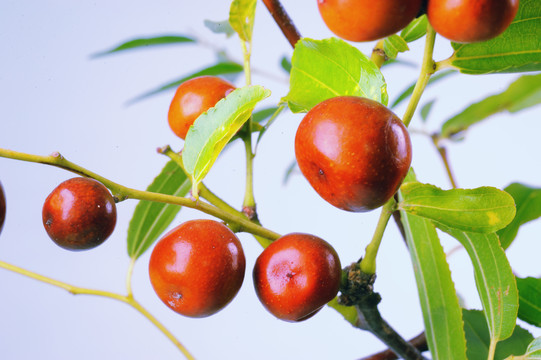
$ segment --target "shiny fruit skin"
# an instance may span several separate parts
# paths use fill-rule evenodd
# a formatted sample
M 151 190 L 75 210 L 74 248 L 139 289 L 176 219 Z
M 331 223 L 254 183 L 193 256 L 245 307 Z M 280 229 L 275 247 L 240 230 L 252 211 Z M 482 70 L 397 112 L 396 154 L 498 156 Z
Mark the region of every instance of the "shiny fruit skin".
M 168 117 L 168 122 L 171 129 L 180 139 L 185 139 L 187 133 L 190 127 L 198 117 L 209 109 L 215 106 L 217 102 L 226 96 L 236 88 L 233 85 L 226 81 L 218 77 L 212 76 L 201 76 L 183 82 L 177 89 L 169 108 Z
M 338 36 L 344 39 L 357 42 L 377 40 L 391 35 L 404 28 L 416 17 L 421 8 L 422 0 L 318 0 L 318 7 L 324 22 L 331 31 Z
M 253 271 L 253 280 L 256 293 L 263 306 L 272 314 L 282 320 L 293 322 L 302 321 L 311 317 L 336 296 L 340 286 L 341 278 L 341 266 L 339 258 L 332 246 L 325 241 L 315 236 L 301 233 L 292 233 L 283 236 L 269 245 L 260 255 L 257 259 Z
M 430 23 L 436 32 L 442 36 L 452 41 L 460 43 L 468 43 L 484 41 L 491 39 L 501 34 L 510 24 L 513 20 L 518 10 L 519 4 L 519 0 L 429 0 L 427 10 L 427 15 Z
M 2 231 L 5 219 L 6 213 L 6 206 L 5 195 L 3 187 L 1 183 L 0 184 L 0 233 Z
M 223 309 L 237 294 L 244 280 L 245 268 L 245 256 L 240 242 L 234 233 L 226 226 L 221 223 L 211 220 L 192 220 L 179 225 L 162 237 L 153 249 L 149 264 L 149 274 L 151 283 L 157 295 L 169 308 L 182 315 L 196 318 L 207 317 Z
M 411 163 L 411 141 L 407 130 L 401 120 L 386 107 L 375 101 L 360 97 L 343 96 L 328 99 L 315 106 L 305 115 L 298 128 L 295 139 L 295 150 L 297 162 L 302 173 L 311 185 L 321 197 L 334 206 L 347 211 L 362 212 L 380 207 L 390 199 L 398 189 L 406 175 Z
M 42 211 L 42 218 L 45 229 L 51 239 L 60 247 L 70 250 L 84 250 L 93 248 L 103 243 L 112 233 L 116 224 L 116 207 L 113 197 L 107 188 L 99 182 L 90 178 L 76 177 L 63 182 L 54 189 L 45 200 Z

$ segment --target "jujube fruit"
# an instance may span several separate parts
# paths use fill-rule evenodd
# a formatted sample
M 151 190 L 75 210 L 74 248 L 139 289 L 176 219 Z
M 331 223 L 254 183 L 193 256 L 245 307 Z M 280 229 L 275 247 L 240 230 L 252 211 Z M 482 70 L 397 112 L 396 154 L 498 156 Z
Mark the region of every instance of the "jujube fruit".
M 45 200 L 42 211 L 43 224 L 48 235 L 60 247 L 71 250 L 83 250 L 93 248 L 103 243 L 113 232 L 116 222 L 116 207 L 114 199 L 108 189 L 98 181 L 88 178 L 78 177 L 64 181 L 53 190 Z
M 253 271 L 253 278 L 256 294 L 263 305 L 271 314 L 280 319 L 293 322 L 305 320 L 311 317 L 336 296 L 340 286 L 341 278 L 341 265 L 338 255 L 331 245 L 322 239 L 312 235 L 300 233 L 293 233 L 283 236 L 269 245 L 260 255 L 257 259 Z
M 0 233 L 2 231 L 5 219 L 6 213 L 6 206 L 5 195 L 3 187 L 1 183 L 0 184 Z
M 226 96 L 235 89 L 234 85 L 218 77 L 212 76 L 201 76 L 183 82 L 177 89 L 169 108 L 168 117 L 168 122 L 171 129 L 180 138 L 185 139 L 187 133 L 190 127 L 200 115 L 216 105 L 217 102 Z
M 226 226 L 221 223 L 211 220 L 190 220 L 178 226 L 166 234 L 158 241 L 151 254 L 149 265 L 149 272 L 150 280 L 156 294 L 169 308 L 182 315 L 199 318 L 209 316 L 223 309 L 237 294 L 244 280 L 245 268 L 245 256 L 240 242 L 234 233 Z
M 341 96 L 328 99 L 313 107 L 305 116 L 298 127 L 295 139 L 295 154 L 301 172 L 318 194 L 329 203 L 341 209 L 354 212 L 361 212 L 371 210 L 383 205 L 395 194 L 407 174 L 411 161 L 411 142 L 407 129 L 399 118 L 382 104 L 366 98 L 350 96 Z
M 427 12 L 428 19 L 435 31 L 444 37 L 455 42 L 464 43 L 468 43 L 484 41 L 491 39 L 503 33 L 513 20 L 518 10 L 520 0 L 431 0 L 428 1 Z
M 391 35 L 404 28 L 414 19 L 421 9 L 422 0 L 318 0 L 318 5 L 319 11 L 327 27 L 335 34 L 344 39 L 357 42 L 362 41 L 370 41 L 380 39 Z

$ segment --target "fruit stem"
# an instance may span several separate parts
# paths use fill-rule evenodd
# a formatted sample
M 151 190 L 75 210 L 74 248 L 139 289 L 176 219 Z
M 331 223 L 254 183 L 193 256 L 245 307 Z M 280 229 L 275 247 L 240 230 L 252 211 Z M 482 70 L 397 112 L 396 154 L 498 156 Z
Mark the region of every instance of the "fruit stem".
M 360 268 L 363 273 L 370 275 L 374 275 L 376 271 L 376 258 L 383 236 L 385 229 L 390 218 L 395 209 L 396 203 L 393 197 L 383 206 L 372 240 L 365 249 L 365 255 L 362 259 L 360 263 Z
M 74 295 L 81 294 L 99 296 L 109 298 L 123 302 L 129 305 L 138 311 L 150 321 L 183 353 L 186 358 L 191 360 L 195 359 L 190 353 L 171 332 L 138 302 L 133 297 L 130 293 L 126 296 L 115 293 L 106 291 L 84 288 L 75 286 L 42 275 L 2 261 L 0 261 L 0 267 L 5 269 L 25 276 L 63 289 Z
M 292 47 L 294 48 L 296 43 L 300 40 L 301 36 L 290 18 L 285 10 L 281 4 L 279 0 L 262 0 L 271 15 Z
M 406 127 L 409 125 L 419 103 L 421 97 L 427 85 L 431 75 L 437 70 L 433 59 L 433 55 L 436 33 L 429 23 L 428 23 L 423 59 L 419 76 L 410 99 L 404 115 L 402 119 Z
M 384 41 L 383 39 L 378 41 L 372 51 L 371 57 L 371 61 L 379 68 L 381 68 L 387 59 L 384 49 Z
M 237 226 L 238 230 L 248 232 L 265 238 L 270 240 L 274 240 L 280 237 L 280 235 L 253 222 L 244 217 L 230 213 L 207 203 L 177 196 L 132 189 L 116 183 L 86 169 L 69 161 L 57 153 L 50 156 L 43 156 L 24 153 L 0 148 L 0 157 L 55 166 L 78 174 L 84 176 L 96 179 L 109 188 L 119 201 L 130 199 L 153 201 L 188 207 L 218 218 L 229 224 L 233 224 Z

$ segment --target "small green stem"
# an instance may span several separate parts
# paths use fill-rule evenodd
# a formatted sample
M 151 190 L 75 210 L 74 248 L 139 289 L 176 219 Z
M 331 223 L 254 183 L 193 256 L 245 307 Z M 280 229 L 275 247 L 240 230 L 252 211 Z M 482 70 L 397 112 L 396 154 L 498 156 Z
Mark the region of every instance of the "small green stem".
M 383 44 L 384 46 L 384 41 L 383 39 L 378 41 L 372 51 L 371 57 L 371 61 L 380 69 L 387 59 L 384 49 Z
M 133 256 L 130 260 L 130 265 L 129 263 L 126 279 L 127 298 L 128 297 L 134 298 L 133 297 L 132 284 L 132 280 L 133 272 L 135 264 L 137 258 Z
M 447 149 L 443 146 L 440 145 L 439 140 L 439 135 L 435 134 L 431 136 L 432 141 L 438 152 L 443 163 L 450 182 L 453 189 L 456 189 L 458 186 L 453 174 L 447 154 Z
M 119 201 L 127 199 L 135 199 L 166 203 L 195 209 L 220 219 L 229 224 L 234 224 L 239 231 L 245 231 L 272 240 L 277 239 L 280 235 L 253 222 L 245 218 L 225 211 L 207 203 L 193 200 L 187 198 L 170 195 L 132 189 L 116 183 L 69 161 L 57 153 L 50 156 L 43 156 L 28 154 L 0 148 L 0 157 L 45 164 L 55 166 L 84 176 L 93 178 L 99 181 L 112 191 Z
M 491 339 L 489 347 L 489 350 L 487 360 L 494 360 L 497 343 L 497 340 Z
M 429 25 L 428 25 L 423 58 L 420 73 L 411 97 L 404 115 L 402 119 L 405 125 L 408 126 L 411 121 L 423 93 L 427 85 L 431 75 L 435 73 L 435 63 L 433 59 L 433 54 L 436 34 L 433 28 Z
M 255 196 L 254 197 L 253 167 L 254 153 L 252 149 L 252 124 L 253 120 L 251 116 L 244 126 L 241 136 L 245 146 L 246 162 L 246 176 L 245 193 L 243 203 L 243 212 L 247 215 L 249 219 L 257 219 Z M 241 41 L 244 58 L 244 70 L 246 81 L 246 85 L 251 85 L 251 67 L 250 63 L 251 53 L 251 43 L 247 44 L 245 41 Z
M 373 237 L 371 241 L 367 246 L 365 251 L 365 255 L 361 261 L 360 266 L 361 271 L 366 274 L 371 275 L 375 274 L 376 270 L 376 258 L 383 235 L 388 222 L 395 208 L 396 203 L 393 197 L 383 206 Z
M 126 296 L 111 292 L 85 288 L 75 286 L 36 273 L 2 261 L 0 261 L 0 267 L 5 269 L 25 276 L 63 289 L 75 295 L 81 294 L 105 297 L 123 302 L 129 305 L 135 309 L 148 319 L 183 353 L 186 358 L 191 360 L 195 359 L 190 353 L 171 332 L 138 302 L 134 299 L 132 294 L 130 293 Z M 129 274 L 131 272 L 133 261 L 131 262 Z

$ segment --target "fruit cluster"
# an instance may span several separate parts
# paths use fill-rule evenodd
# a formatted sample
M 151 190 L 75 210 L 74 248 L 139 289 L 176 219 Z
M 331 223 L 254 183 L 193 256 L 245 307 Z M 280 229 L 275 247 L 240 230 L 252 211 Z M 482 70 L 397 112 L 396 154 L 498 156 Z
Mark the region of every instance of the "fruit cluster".
M 364 0 L 318 0 L 318 7 L 323 20 L 329 29 L 338 36 L 344 39 L 357 42 L 377 40 L 391 35 L 403 29 L 417 16 L 422 15 L 425 10 L 430 23 L 436 32 L 450 40 L 461 43 L 469 43 L 489 40 L 501 34 L 510 25 L 518 10 L 519 0 L 426 0 L 424 5 L 422 0 L 382 0 L 378 1 Z

